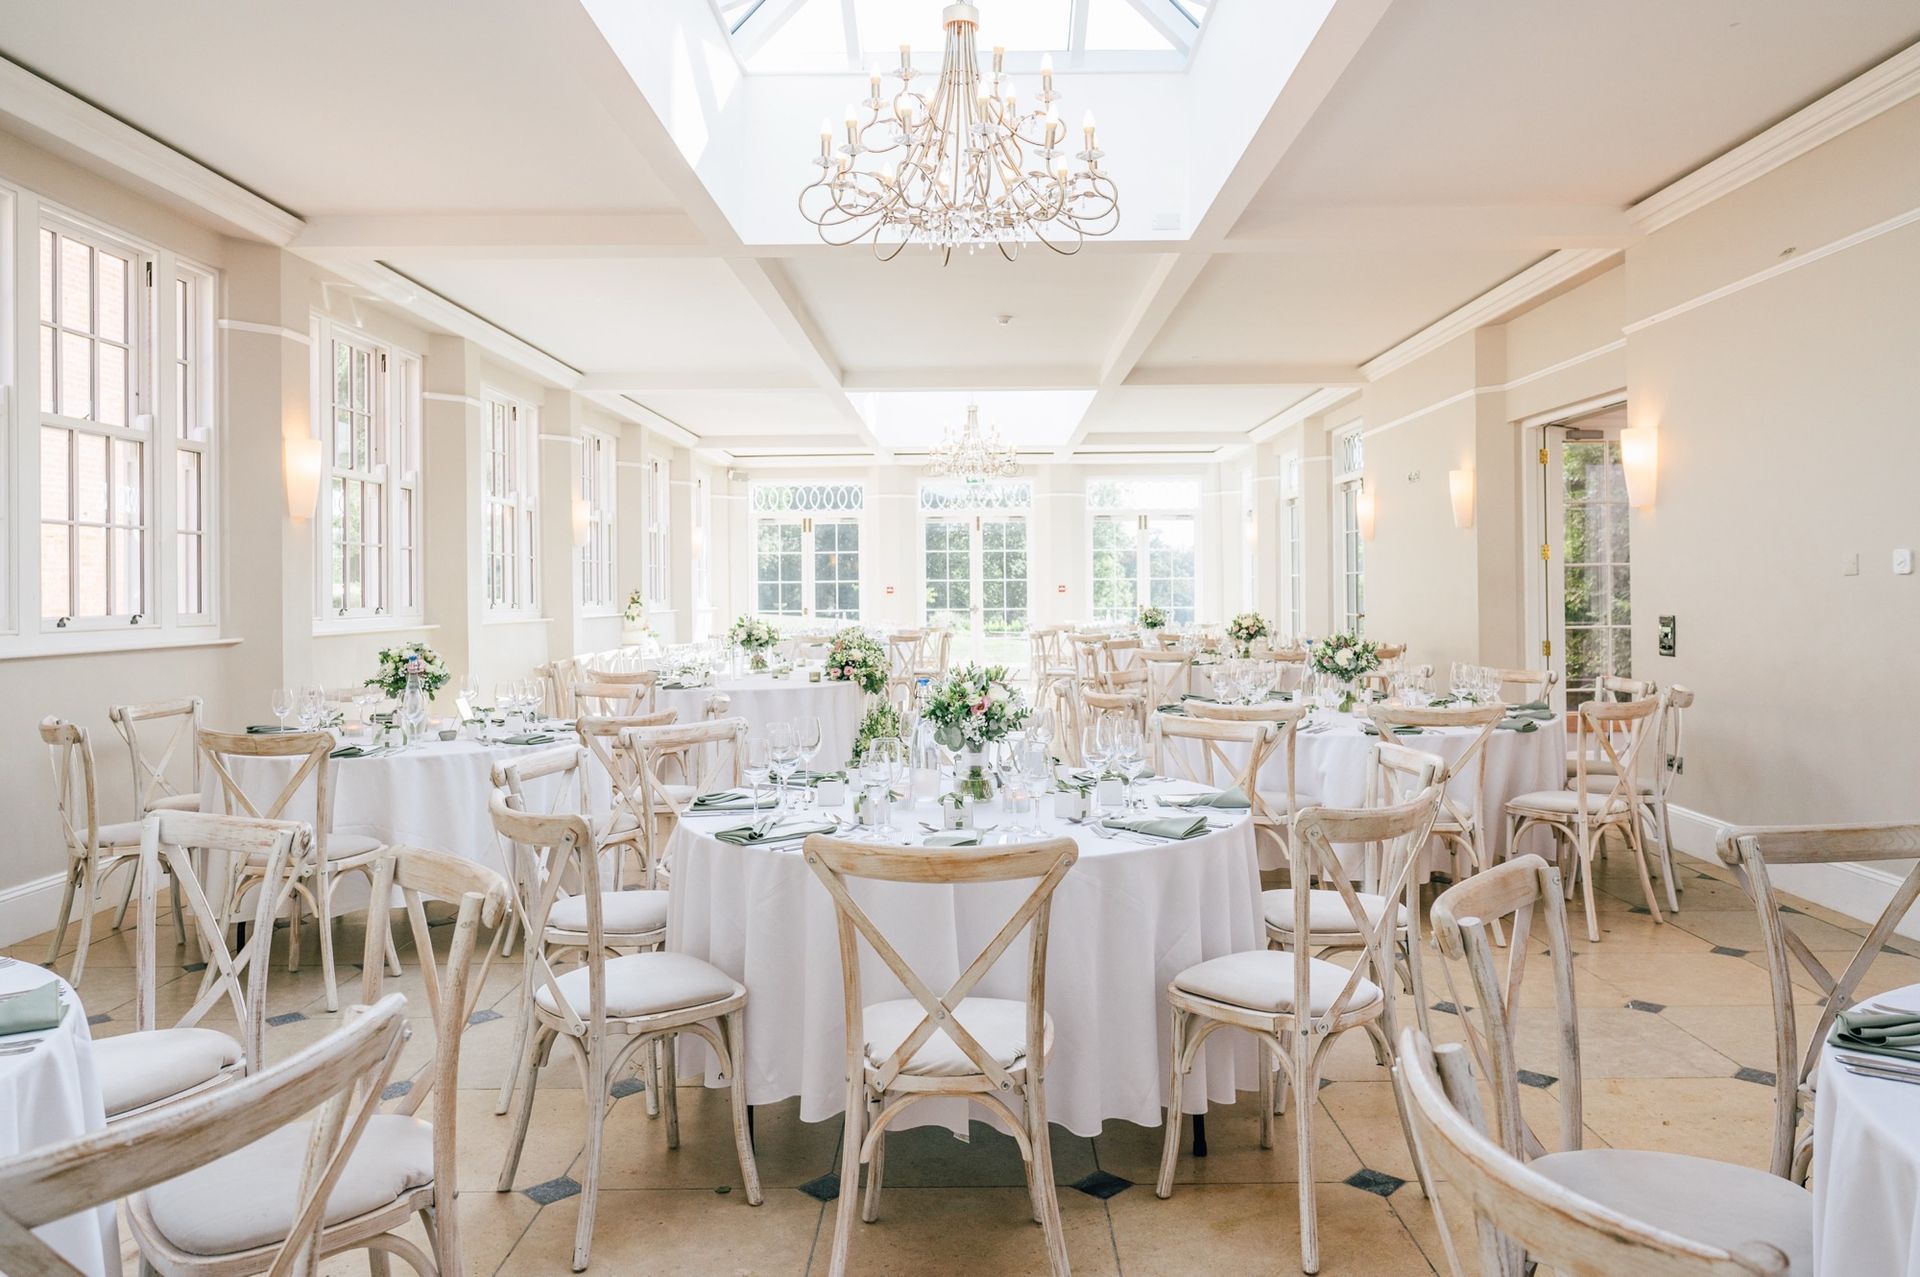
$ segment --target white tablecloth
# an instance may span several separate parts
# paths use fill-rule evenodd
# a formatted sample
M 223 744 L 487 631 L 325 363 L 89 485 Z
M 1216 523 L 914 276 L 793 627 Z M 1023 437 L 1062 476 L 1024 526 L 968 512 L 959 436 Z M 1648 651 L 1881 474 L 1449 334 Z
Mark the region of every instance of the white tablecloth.
M 1920 1277 L 1920 1086 L 1858 1076 L 1839 1065 L 1831 1047 L 1824 1050 L 1818 1068 L 1812 1173 L 1815 1274 L 1885 1277 Z M 1874 1001 L 1907 1008 L 1920 1008 L 1920 984 L 1879 995 Z
M 727 716 L 745 718 L 753 732 L 760 733 L 773 721 L 792 721 L 806 715 L 818 715 L 822 725 L 822 748 L 812 767 L 817 770 L 836 770 L 845 766 L 864 713 L 865 695 L 855 684 L 839 681 L 810 682 L 802 669 L 777 679 L 765 673 L 718 679 L 713 685 L 692 689 L 660 688 L 656 694 L 659 709 L 677 709 L 680 723 L 702 720 L 710 697 L 717 691 L 731 698 Z
M 1187 841 L 1153 844 L 1102 838 L 1047 817 L 1049 831 L 1074 835 L 1082 855 L 1054 895 L 1046 997 L 1057 1034 L 1047 1082 L 1048 1118 L 1078 1134 L 1092 1136 L 1108 1118 L 1158 1126 L 1170 1063 L 1166 985 L 1177 972 L 1201 960 L 1265 946 L 1251 826 L 1242 812 L 1213 815 L 1231 826 Z M 688 820 L 675 836 L 668 947 L 714 963 L 747 986 L 748 1102 L 759 1104 L 800 1096 L 802 1120 L 823 1121 L 843 1111 L 846 1069 L 841 974 L 834 906 L 794 843 L 770 848 L 737 848 L 710 836 L 743 817 Z M 1030 881 L 967 887 L 862 883 L 853 892 L 910 963 L 938 990 L 944 990 L 1032 889 Z M 1208 1041 L 1185 1092 L 1189 1112 L 1231 1102 L 1260 1080 L 1250 1037 L 1225 1033 Z M 1025 998 L 1026 941 L 1017 942 L 974 991 L 981 996 Z M 905 996 L 903 988 L 863 942 L 863 993 L 869 1004 Z M 906 1114 L 906 1124 L 941 1122 L 964 1132 L 964 1107 L 927 1101 Z M 931 804 L 904 812 L 897 823 L 919 838 L 919 821 L 938 822 Z M 686 1070 L 711 1068 L 705 1047 L 682 1047 Z M 1164 786 L 1161 792 L 1183 792 L 1195 786 Z
M 1478 763 L 1450 782 L 1447 792 L 1470 813 L 1477 766 L 1487 767 L 1485 811 L 1488 843 L 1496 860 L 1505 855 L 1505 803 L 1515 795 L 1565 786 L 1566 733 L 1562 722 L 1541 722 L 1534 732 L 1494 731 Z M 1344 807 L 1364 806 L 1370 749 L 1379 739 L 1363 732 L 1358 716 L 1322 713 L 1317 711 L 1311 729 L 1303 728 L 1297 736 L 1295 785 L 1302 802 Z M 1393 737 L 1397 743 L 1441 756 L 1451 764 L 1465 753 L 1478 732 L 1476 728 L 1429 729 L 1417 735 Z M 1285 793 L 1285 752 L 1277 749 L 1260 771 L 1262 791 Z M 1546 851 L 1547 832 L 1530 832 L 1528 849 Z M 1281 868 L 1280 863 L 1264 863 L 1276 856 L 1270 841 L 1263 848 L 1263 869 Z M 1165 768 L 1172 776 L 1185 774 L 1170 755 Z M 1190 741 L 1168 741 L 1168 748 L 1192 750 Z M 1228 757 L 1244 759 L 1244 751 L 1232 746 L 1224 747 Z
M 37 1036 L 44 1040 L 28 1054 L 0 1056 L 0 1159 L 105 1129 L 104 1105 L 94 1070 L 86 1011 L 69 985 L 60 981 L 68 1009 L 59 1028 L 22 1036 Z M 34 1233 L 85 1274 L 120 1273 L 117 1231 L 112 1203 L 37 1228 Z M 22 962 L 0 966 L 0 995 L 37 987 L 56 977 L 45 969 Z M 0 1045 L 16 1039 L 0 1038 Z

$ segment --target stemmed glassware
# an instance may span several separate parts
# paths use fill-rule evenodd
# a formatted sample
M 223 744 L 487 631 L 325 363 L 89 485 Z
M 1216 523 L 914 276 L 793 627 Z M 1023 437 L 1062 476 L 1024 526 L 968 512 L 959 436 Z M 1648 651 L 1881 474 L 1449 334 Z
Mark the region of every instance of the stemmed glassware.
M 796 720 L 794 725 L 799 755 L 804 769 L 809 772 L 822 747 L 823 735 L 821 720 L 816 716 L 808 715 Z M 812 806 L 815 801 L 811 775 L 808 775 L 802 789 L 801 806 Z
M 1146 768 L 1145 744 L 1140 725 L 1136 721 L 1128 720 L 1118 724 L 1114 733 L 1113 756 L 1127 783 L 1122 809 L 1133 808 L 1136 803 L 1133 785 Z
M 762 736 L 749 736 L 744 741 L 741 760 L 743 776 L 752 787 L 753 803 L 756 813 L 760 805 L 760 796 L 768 781 L 771 759 L 768 741 Z
M 1027 831 L 1037 836 L 1044 832 L 1042 825 L 1042 808 L 1052 767 L 1052 760 L 1049 740 L 1030 728 L 1027 734 L 1017 740 L 1015 750 L 1016 765 L 1025 790 L 1030 798 L 1032 805 Z
M 1081 740 L 1082 758 L 1094 778 L 1094 807 L 1098 808 L 1098 783 L 1113 752 L 1113 724 L 1109 717 L 1103 715 L 1082 727 Z
M 767 736 L 770 752 L 770 773 L 778 791 L 776 813 L 785 815 L 787 800 L 787 785 L 800 759 L 800 748 L 792 725 L 784 722 L 775 722 L 768 725 Z
M 274 716 L 279 727 L 284 730 L 287 717 L 292 712 L 295 702 L 295 693 L 289 688 L 276 686 L 272 691 L 270 697 L 270 709 Z
M 303 685 L 299 691 L 296 706 L 297 718 L 302 731 L 311 731 L 318 727 L 324 716 L 324 693 L 319 687 L 311 685 Z

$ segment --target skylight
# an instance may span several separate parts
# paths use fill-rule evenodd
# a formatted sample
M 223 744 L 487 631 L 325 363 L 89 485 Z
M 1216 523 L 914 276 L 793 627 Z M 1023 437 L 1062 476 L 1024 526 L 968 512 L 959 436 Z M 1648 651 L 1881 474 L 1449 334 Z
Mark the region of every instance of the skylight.
M 748 71 L 776 73 L 841 73 L 897 66 L 901 44 L 912 46 L 916 67 L 937 72 L 943 37 L 941 17 L 946 0 L 712 0 Z M 975 0 L 981 13 L 980 47 L 1005 46 L 1010 69 L 1029 69 L 1050 53 L 1061 70 L 1182 70 L 1211 5 L 1211 0 Z

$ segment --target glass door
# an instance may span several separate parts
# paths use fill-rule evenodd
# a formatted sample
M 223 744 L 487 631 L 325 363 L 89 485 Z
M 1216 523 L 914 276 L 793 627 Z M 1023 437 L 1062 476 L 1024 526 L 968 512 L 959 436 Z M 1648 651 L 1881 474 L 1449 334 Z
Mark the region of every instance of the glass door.
M 923 522 L 924 623 L 951 627 L 955 637 L 956 659 L 1017 667 L 1025 657 L 1028 614 L 1028 529 L 1024 516 L 928 517 Z
M 1151 605 L 1165 610 L 1174 624 L 1188 624 L 1194 620 L 1196 526 L 1192 515 L 1101 515 L 1094 516 L 1091 526 L 1091 573 L 1094 620 L 1105 622 L 1132 623 L 1141 607 Z
M 860 519 L 852 516 L 842 518 L 760 517 L 755 525 L 755 611 L 761 615 L 854 623 L 860 619 Z
M 1631 573 L 1630 518 L 1617 432 L 1626 423 L 1623 406 L 1544 428 L 1540 454 L 1543 524 L 1542 561 L 1545 608 L 1545 661 L 1560 673 L 1567 708 L 1594 698 L 1597 679 L 1603 675 L 1632 676 L 1630 587 Z

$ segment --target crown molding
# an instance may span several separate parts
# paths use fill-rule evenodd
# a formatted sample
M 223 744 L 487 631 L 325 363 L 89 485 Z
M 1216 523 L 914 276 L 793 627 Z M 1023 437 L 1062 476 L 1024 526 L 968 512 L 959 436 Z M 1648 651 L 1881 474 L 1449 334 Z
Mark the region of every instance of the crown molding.
M 1361 389 L 1351 386 L 1321 388 L 1248 432 L 1248 442 L 1254 444 L 1262 443 L 1299 424 L 1309 417 L 1336 407 L 1359 394 Z
M 1920 43 L 1914 44 L 1743 143 L 1637 203 L 1628 212 L 1629 223 L 1641 234 L 1651 233 L 1730 194 L 1855 127 L 1920 94 Z
M 52 141 L 175 198 L 234 233 L 280 247 L 287 246 L 304 227 L 303 220 L 182 153 L 12 61 L 0 57 L 0 112 Z

